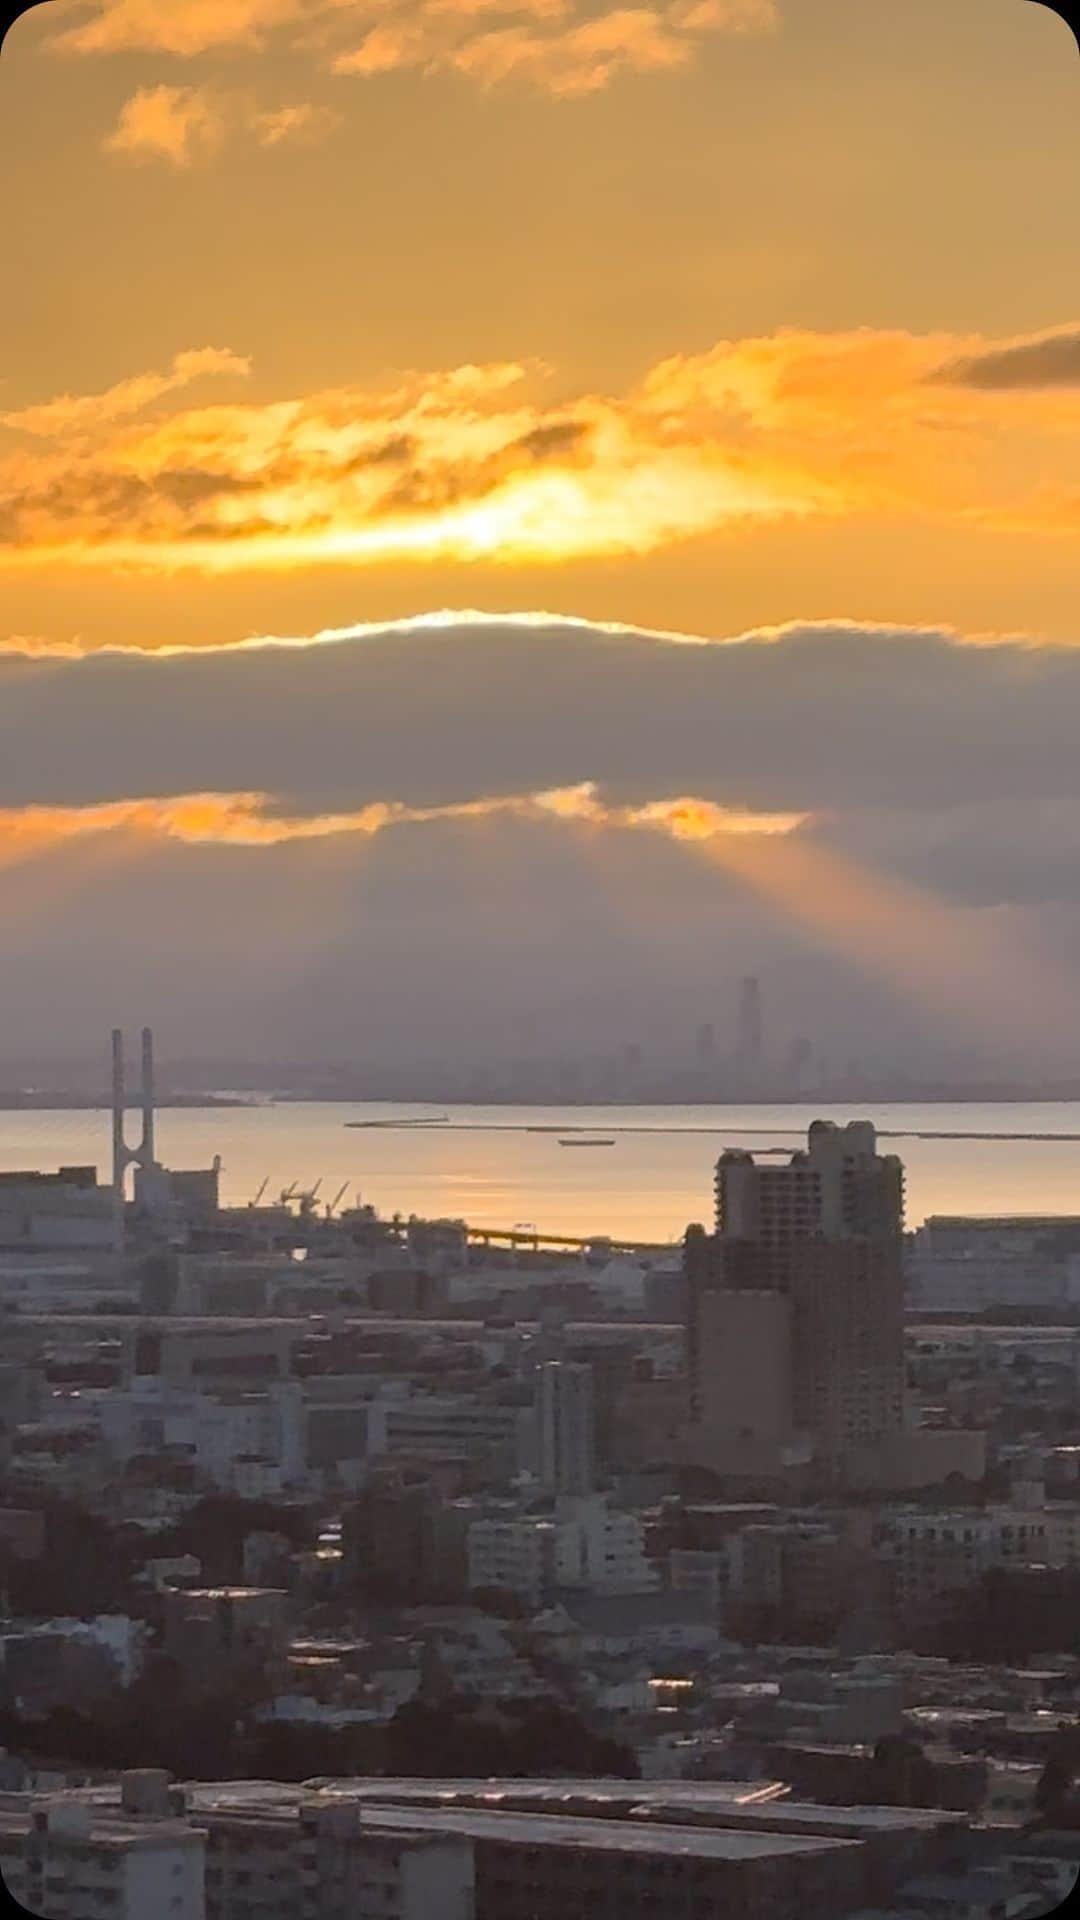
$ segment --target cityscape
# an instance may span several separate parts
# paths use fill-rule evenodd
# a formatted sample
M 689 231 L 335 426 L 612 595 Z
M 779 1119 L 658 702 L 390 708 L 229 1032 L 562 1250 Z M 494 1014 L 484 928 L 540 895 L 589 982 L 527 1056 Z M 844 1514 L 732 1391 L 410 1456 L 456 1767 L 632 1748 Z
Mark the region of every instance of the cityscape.
M 1080 260 L 1075 243 L 1080 8 L 995 0 L 0 0 L 0 165 L 6 258 L 0 353 L 0 1907 L 47 1920 L 1045 1920 L 1080 1896 Z
M 749 974 L 731 986 L 723 1013 L 652 1041 L 627 1040 L 607 1050 L 561 1049 L 557 1038 L 540 1048 L 533 1020 L 517 1019 L 509 1042 L 492 1041 L 467 1063 L 445 1058 L 413 1059 L 399 1056 L 326 1062 L 182 1057 L 170 1061 L 158 1102 L 168 1107 L 231 1104 L 253 1099 L 333 1101 L 410 1100 L 467 1104 L 688 1104 L 864 1101 L 1069 1101 L 1080 1098 L 1080 1074 L 1044 1072 L 1027 1081 L 1013 1069 L 960 1046 L 939 1049 L 932 1073 L 898 1057 L 867 1056 L 840 1046 L 833 1058 L 804 1034 L 775 1035 L 767 1024 L 767 999 L 760 977 Z M 100 1104 L 100 1068 L 93 1059 L 38 1056 L 11 1063 L 9 1087 L 0 1088 L 0 1111 L 84 1109 Z
M 369 1912 L 412 1920 L 481 1920 L 583 1911 L 867 1915 L 1049 1914 L 1080 1872 L 1080 1216 L 934 1216 L 907 1228 L 904 1165 L 867 1121 L 817 1121 L 791 1150 L 726 1144 L 695 1221 L 674 1246 L 395 1214 L 316 1188 L 223 1201 L 220 1166 L 171 1168 L 158 1159 L 153 1035 L 142 1031 L 134 1086 L 120 1030 L 111 1044 L 112 1163 L 0 1172 L 0 1858 L 5 1886 L 30 1913 L 221 1920 Z

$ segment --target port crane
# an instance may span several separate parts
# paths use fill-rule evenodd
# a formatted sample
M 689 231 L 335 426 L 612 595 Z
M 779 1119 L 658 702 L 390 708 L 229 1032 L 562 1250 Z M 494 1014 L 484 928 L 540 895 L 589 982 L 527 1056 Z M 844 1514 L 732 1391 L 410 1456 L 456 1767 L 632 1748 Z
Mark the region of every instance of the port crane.
M 332 1201 L 327 1203 L 326 1212 L 326 1217 L 329 1221 L 334 1218 L 341 1203 L 348 1189 L 349 1182 L 347 1179 L 342 1185 Z

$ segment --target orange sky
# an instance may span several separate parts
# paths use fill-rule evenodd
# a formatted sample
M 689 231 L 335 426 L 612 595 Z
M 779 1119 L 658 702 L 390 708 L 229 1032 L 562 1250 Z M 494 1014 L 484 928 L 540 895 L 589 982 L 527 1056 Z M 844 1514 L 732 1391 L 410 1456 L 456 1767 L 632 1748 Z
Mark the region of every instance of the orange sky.
M 1076 637 L 1080 403 L 1080 252 L 1073 241 L 1079 72 L 1064 26 L 1022 0 L 913 0 L 899 11 L 871 0 L 674 0 L 647 8 L 523 0 L 58 0 L 16 27 L 0 72 L 0 157 L 12 219 L 0 434 L 1 633 L 83 644 L 212 644 L 263 631 L 304 631 L 450 606 L 534 608 L 703 632 L 838 615 Z M 1050 348 L 970 378 L 939 371 L 1047 335 Z
M 234 860 L 257 918 L 271 869 L 314 900 L 339 859 L 410 875 L 435 847 L 466 847 L 482 913 L 497 869 L 562 838 L 560 876 L 534 886 L 540 920 L 573 931 L 605 911 L 600 968 L 655 886 L 684 926 L 710 887 L 756 963 L 764 925 L 779 916 L 799 953 L 817 944 L 944 1019 L 995 1030 L 1002 1000 L 1034 1005 L 1051 1050 L 1075 984 L 1046 959 L 1078 905 L 1065 744 L 1040 745 L 1059 718 L 1057 670 L 1080 638 L 1080 60 L 1063 23 L 1020 0 L 348 0 L 57 0 L 19 22 L 0 61 L 0 148 L 8 273 L 0 315 L 0 870 L 25 913 L 74 911 L 72 875 L 133 890 L 100 935 L 101 977 L 111 979 L 113 941 L 145 931 L 141 887 L 182 871 L 191 897 L 160 965 L 163 1005 L 193 973 L 183 947 L 222 897 L 215 859 Z M 393 986 L 412 950 L 410 901 L 381 919 Z M 528 762 L 504 743 L 543 713 L 545 749 Z M 997 744 L 989 789 L 964 733 L 969 722 Z M 356 702 L 325 766 L 322 739 L 334 699 Z M 903 733 L 890 765 L 876 734 L 894 716 Z M 1018 640 L 974 668 L 968 642 Z M 236 643 L 268 635 L 299 637 L 287 654 Z M 465 607 L 517 621 L 427 620 Z M 579 962 L 572 937 L 561 942 L 572 1000 Z M 168 700 L 183 708 L 183 752 L 170 738 Z M 1008 716 L 1024 702 L 1023 748 L 1011 749 Z M 456 889 L 434 944 L 455 939 Z M 198 692 L 206 662 L 223 668 L 217 691 Z M 801 760 L 800 701 L 817 731 Z M 671 645 L 742 637 L 741 648 Z

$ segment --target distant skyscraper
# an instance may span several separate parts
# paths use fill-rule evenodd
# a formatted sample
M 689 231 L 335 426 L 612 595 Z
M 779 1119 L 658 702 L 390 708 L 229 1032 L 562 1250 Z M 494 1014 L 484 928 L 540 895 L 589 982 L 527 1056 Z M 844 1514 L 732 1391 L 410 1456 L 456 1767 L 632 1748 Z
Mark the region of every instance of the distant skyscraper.
M 584 1363 L 549 1361 L 537 1368 L 536 1379 L 537 1450 L 540 1480 L 545 1490 L 553 1494 L 587 1495 L 595 1489 L 595 1453 L 593 1376 L 591 1367 Z
M 740 1092 L 751 1093 L 758 1091 L 762 1075 L 764 1055 L 762 1005 L 759 979 L 752 975 L 741 982 L 738 1015 L 736 1065 Z
M 700 1064 L 711 1064 L 715 1061 L 716 1048 L 715 1041 L 715 1030 L 711 1021 L 698 1026 L 696 1037 L 696 1055 Z
M 748 1458 L 780 1457 L 808 1444 L 830 1478 L 842 1473 L 847 1451 L 899 1432 L 903 1423 L 903 1170 L 897 1156 L 879 1156 L 872 1124 L 814 1122 L 806 1147 L 785 1164 L 758 1163 L 745 1149 L 726 1152 L 716 1166 L 716 1234 L 690 1233 L 686 1242 L 690 1419 L 723 1431 L 736 1459 L 742 1440 Z

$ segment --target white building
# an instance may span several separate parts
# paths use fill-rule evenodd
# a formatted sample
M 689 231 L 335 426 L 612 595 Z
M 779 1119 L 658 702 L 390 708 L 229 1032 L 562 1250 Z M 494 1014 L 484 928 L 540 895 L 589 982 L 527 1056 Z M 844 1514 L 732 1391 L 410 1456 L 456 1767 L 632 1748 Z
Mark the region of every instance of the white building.
M 530 1605 L 539 1606 L 557 1590 L 613 1597 L 651 1592 L 660 1584 L 659 1575 L 646 1558 L 644 1526 L 635 1515 L 611 1507 L 604 1495 L 559 1497 L 551 1514 L 518 1514 L 474 1520 L 468 1529 L 467 1544 L 470 1589 L 495 1588 L 520 1594 Z
M 912 1510 L 900 1511 L 889 1529 L 897 1562 L 898 1596 L 903 1607 L 917 1612 L 947 1594 L 973 1586 L 989 1569 L 1022 1565 L 1071 1565 L 1080 1563 L 1080 1508 L 1063 1506 L 1057 1509 L 1014 1506 L 988 1509 L 968 1508 L 936 1512 Z
M 471 1841 L 451 1833 L 427 1833 L 379 1823 L 364 1806 L 342 1799 L 307 1800 L 299 1790 L 270 1783 L 224 1783 L 194 1790 L 193 1818 L 208 1831 L 206 1920 L 286 1920 L 332 1912 L 381 1920 L 472 1920 L 474 1909 L 474 1865 Z
M 538 1606 L 555 1585 L 556 1531 L 553 1520 L 524 1514 L 502 1518 L 481 1518 L 470 1523 L 467 1536 L 468 1583 L 471 1591 L 494 1590 L 518 1594 L 531 1605 Z
M 169 1448 L 183 1449 L 204 1479 L 224 1491 L 248 1495 L 271 1495 L 303 1482 L 306 1469 L 304 1388 L 299 1382 L 276 1381 L 257 1391 L 198 1392 L 175 1388 L 156 1377 L 138 1380 L 129 1391 L 115 1391 L 95 1397 L 94 1410 L 106 1449 L 121 1464 L 140 1453 Z
M 911 1237 L 906 1260 L 908 1298 L 912 1306 L 930 1309 L 976 1311 L 1001 1306 L 1068 1306 L 1080 1299 L 1080 1218 L 931 1216 Z
M 660 1576 L 645 1556 L 645 1529 L 635 1514 L 611 1507 L 603 1494 L 582 1498 L 561 1498 L 556 1504 L 556 1578 L 558 1587 L 609 1596 L 650 1592 L 660 1584 Z
M 36 1799 L 28 1795 L 5 1795 L 0 1806 L 0 1871 L 5 1889 L 27 1912 L 53 1920 L 205 1920 L 204 1864 L 206 1835 L 179 1817 L 137 1817 L 122 1808 L 99 1808 L 64 1793 Z

